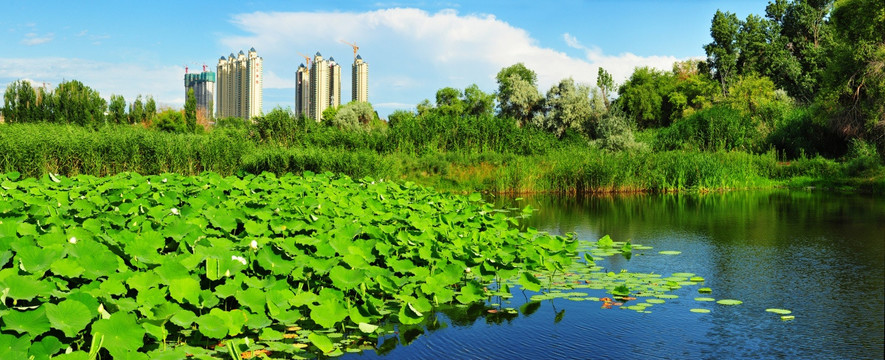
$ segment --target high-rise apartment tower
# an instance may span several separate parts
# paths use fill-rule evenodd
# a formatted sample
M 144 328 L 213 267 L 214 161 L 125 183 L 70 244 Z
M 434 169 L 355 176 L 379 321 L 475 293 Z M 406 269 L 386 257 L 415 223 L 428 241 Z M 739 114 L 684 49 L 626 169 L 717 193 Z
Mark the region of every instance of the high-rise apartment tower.
M 263 94 L 262 58 L 258 56 L 254 48 L 251 48 L 247 55 L 241 50 L 236 57 L 232 52 L 228 58 L 220 57 L 217 68 L 217 86 L 216 117 L 236 117 L 247 119 L 262 114 Z
M 368 102 L 368 63 L 364 62 L 360 55 L 357 55 L 352 66 L 352 101 L 363 102 Z
M 322 57 L 321 53 L 317 52 L 308 71 L 306 67 L 300 67 L 296 73 L 296 78 L 298 81 L 296 88 L 296 111 L 299 115 L 304 114 L 308 117 L 318 121 L 322 120 L 322 112 L 329 107 L 336 107 L 340 105 L 341 90 L 340 89 L 340 66 L 335 62 L 333 58 L 326 60 Z M 307 85 L 304 84 L 306 79 L 310 79 Z
M 205 71 L 204 65 L 204 72 L 197 74 L 185 74 L 184 78 L 185 92 L 185 99 L 187 99 L 187 94 L 190 89 L 193 89 L 196 101 L 196 112 L 205 118 L 209 118 L 213 113 L 213 108 L 215 88 L 216 74 L 210 71 Z

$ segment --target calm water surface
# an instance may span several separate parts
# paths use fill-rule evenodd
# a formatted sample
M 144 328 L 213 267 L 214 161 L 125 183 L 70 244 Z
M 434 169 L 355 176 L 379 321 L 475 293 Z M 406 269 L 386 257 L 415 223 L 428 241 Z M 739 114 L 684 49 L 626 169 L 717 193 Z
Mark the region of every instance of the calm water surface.
M 482 305 L 437 312 L 437 321 L 421 328 L 401 328 L 399 333 L 379 340 L 379 350 L 345 355 L 349 358 L 423 359 L 651 359 L 655 358 L 766 359 L 883 359 L 885 339 L 885 199 L 868 196 L 782 190 L 770 192 L 741 192 L 701 195 L 635 195 L 600 197 L 541 196 L 491 199 L 500 207 L 522 207 L 529 204 L 538 210 L 527 225 L 554 233 L 576 232 L 581 239 L 594 241 L 607 233 L 615 240 L 652 246 L 655 250 L 639 252 L 629 260 L 619 256 L 597 263 L 611 271 L 650 272 L 667 275 L 676 272 L 692 272 L 706 278 L 704 285 L 713 288 L 711 297 L 743 300 L 742 306 L 727 306 L 695 301 L 697 285 L 673 292 L 681 297 L 649 308 L 649 314 L 617 309 L 602 309 L 598 302 L 559 299 L 523 306 L 531 294 L 516 289 L 510 301 L 497 299 L 504 306 L 520 309 L 519 315 L 488 314 Z M 765 312 L 766 308 L 792 309 L 795 320 L 782 322 L 778 315 Z M 661 250 L 682 251 L 678 256 L 658 255 Z M 709 315 L 689 312 L 691 308 L 711 309 Z M 593 290 L 579 289 L 593 296 L 605 296 Z

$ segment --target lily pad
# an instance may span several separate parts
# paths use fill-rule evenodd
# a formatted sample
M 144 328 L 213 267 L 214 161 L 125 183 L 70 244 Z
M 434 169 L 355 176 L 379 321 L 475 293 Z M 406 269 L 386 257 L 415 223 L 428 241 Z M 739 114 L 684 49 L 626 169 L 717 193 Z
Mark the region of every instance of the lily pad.
M 724 305 L 730 305 L 728 306 L 738 305 L 742 304 L 742 301 L 738 300 L 730 299 L 723 299 L 717 301 L 717 304 Z
M 712 293 L 712 289 L 708 287 L 703 287 L 705 288 L 699 288 L 698 291 L 700 293 Z
M 681 254 L 681 251 L 663 250 L 665 251 L 659 251 L 659 254 L 664 255 L 677 255 Z
M 697 297 L 693 299 L 696 301 L 707 302 L 711 302 L 716 301 L 714 298 L 706 297 Z
M 795 316 L 791 315 L 785 315 L 780 317 L 782 321 L 787 321 L 794 320 L 795 318 Z
M 774 308 L 770 308 L 765 310 L 767 312 L 769 312 L 781 315 L 787 315 L 791 314 L 791 311 L 790 310 Z
M 693 308 L 688 311 L 695 313 L 709 313 L 712 312 L 708 309 L 697 308 Z

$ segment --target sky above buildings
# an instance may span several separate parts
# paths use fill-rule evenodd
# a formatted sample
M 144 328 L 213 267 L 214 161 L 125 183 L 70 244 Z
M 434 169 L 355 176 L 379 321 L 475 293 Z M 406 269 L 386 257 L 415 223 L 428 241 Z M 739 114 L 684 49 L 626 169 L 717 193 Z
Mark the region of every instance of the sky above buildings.
M 295 72 L 303 57 L 320 52 L 342 64 L 342 102 L 350 101 L 352 48 L 340 40 L 356 43 L 364 60 L 369 63 L 369 100 L 383 117 L 397 109 L 412 109 L 423 99 L 433 99 L 437 90 L 444 87 L 464 88 L 474 83 L 487 93 L 496 90 L 495 76 L 501 68 L 520 62 L 537 72 L 541 92 L 565 77 L 593 85 L 600 65 L 612 74 L 616 83 L 623 82 L 637 65 L 670 70 L 674 61 L 704 56 L 703 45 L 710 42 L 709 23 L 716 10 L 731 11 L 741 19 L 752 13 L 763 14 L 767 1 L 654 0 L 544 1 L 427 1 L 405 2 L 329 1 L 254 1 L 184 2 L 160 0 L 139 2 L 50 0 L 38 2 L 5 0 L 0 15 L 0 87 L 22 78 L 54 88 L 61 81 L 76 79 L 99 91 L 104 98 L 120 93 L 129 103 L 139 94 L 152 95 L 161 106 L 180 107 L 184 104 L 183 71 L 201 71 L 204 64 L 213 72 L 219 57 L 254 47 L 264 60 L 264 107 L 266 112 L 277 106 L 294 108 Z

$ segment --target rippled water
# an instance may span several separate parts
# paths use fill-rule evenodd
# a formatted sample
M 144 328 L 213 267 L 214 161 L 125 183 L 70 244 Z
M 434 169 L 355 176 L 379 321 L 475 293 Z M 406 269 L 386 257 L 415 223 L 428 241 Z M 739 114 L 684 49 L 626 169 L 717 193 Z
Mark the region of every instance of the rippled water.
M 601 308 L 598 302 L 555 299 L 521 309 L 527 299 L 518 288 L 510 300 L 494 299 L 504 306 L 520 309 L 517 315 L 488 314 L 483 306 L 451 309 L 437 313 L 437 322 L 422 328 L 408 328 L 379 340 L 379 350 L 348 355 L 344 358 L 429 359 L 529 359 L 700 358 L 723 359 L 742 358 L 765 359 L 882 359 L 885 346 L 885 199 L 866 196 L 785 191 L 747 192 L 700 195 L 640 195 L 601 197 L 536 196 L 523 199 L 493 198 L 500 207 L 522 207 L 528 204 L 539 210 L 529 221 L 529 225 L 554 233 L 576 232 L 581 239 L 594 240 L 608 233 L 615 240 L 654 246 L 654 250 L 628 260 L 618 256 L 597 264 L 613 271 L 652 272 L 667 275 L 676 272 L 692 272 L 706 278 L 705 286 L 713 288 L 711 297 L 743 300 L 742 306 L 726 306 L 694 301 L 696 287 L 685 287 L 674 292 L 681 297 L 649 308 L 648 314 L 626 310 Z M 792 309 L 795 320 L 782 322 L 778 315 L 765 312 L 766 308 Z M 690 313 L 691 307 L 712 309 L 710 314 Z M 660 250 L 682 251 L 678 256 L 657 255 Z

